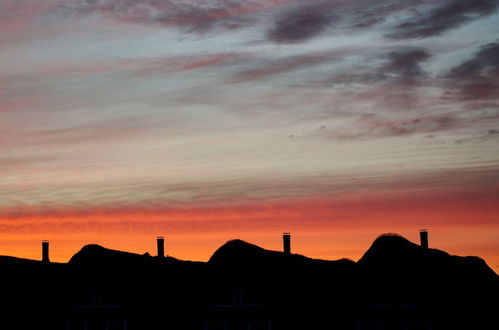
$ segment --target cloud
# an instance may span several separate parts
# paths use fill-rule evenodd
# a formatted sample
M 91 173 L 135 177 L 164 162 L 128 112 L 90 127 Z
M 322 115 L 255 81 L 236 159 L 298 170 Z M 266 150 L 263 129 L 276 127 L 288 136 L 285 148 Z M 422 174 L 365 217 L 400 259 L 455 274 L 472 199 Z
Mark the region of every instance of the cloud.
M 280 74 L 298 70 L 304 67 L 312 66 L 335 60 L 337 61 L 350 54 L 357 51 L 360 48 L 346 48 L 336 50 L 312 53 L 304 55 L 287 57 L 270 61 L 264 61 L 253 68 L 235 73 L 234 78 L 231 82 L 243 82 L 257 80 Z
M 425 50 L 421 49 L 410 49 L 408 50 L 395 51 L 388 54 L 388 63 L 381 67 L 380 71 L 393 74 L 405 80 L 412 80 L 416 78 L 424 76 L 425 74 L 420 65 L 420 63 L 426 61 L 431 58 L 431 54 Z
M 341 33 L 371 28 L 375 26 L 386 31 L 385 36 L 391 39 L 402 39 L 425 38 L 439 35 L 473 21 L 495 13 L 498 8 L 498 0 L 473 0 L 469 1 L 455 0 L 446 0 L 437 2 L 425 0 L 404 0 L 400 1 L 388 0 L 374 2 L 365 0 L 349 1 L 316 0 L 294 7 L 290 10 L 284 10 L 275 17 L 273 27 L 268 31 L 267 36 L 270 41 L 281 43 L 295 43 L 308 40 L 327 32 L 333 32 L 332 28 Z
M 376 25 L 382 25 L 388 16 L 405 11 L 410 8 L 415 6 L 414 1 L 410 0 L 401 1 L 387 0 L 375 2 L 367 0 L 346 1 L 322 0 L 314 0 L 305 2 L 299 2 L 290 8 L 285 8 L 275 16 L 273 26 L 267 31 L 267 38 L 271 41 L 278 43 L 294 43 L 306 41 L 327 32 L 329 33 L 338 32 L 349 32 L 369 28 Z
M 222 52 L 221 53 L 205 54 L 193 54 L 178 56 L 148 57 L 140 58 L 120 58 L 111 60 L 91 61 L 60 61 L 49 66 L 47 65 L 39 72 L 35 72 L 35 74 L 52 76 L 77 74 L 78 76 L 87 75 L 95 76 L 99 74 L 117 72 L 130 74 L 132 76 L 163 75 L 175 73 L 192 71 L 200 69 L 219 68 L 223 66 L 235 65 L 247 60 L 254 55 L 250 53 Z
M 142 218 L 148 219 L 144 226 L 167 219 L 180 226 L 196 224 L 202 226 L 219 224 L 220 219 L 225 226 L 230 226 L 233 221 L 247 223 L 251 220 L 263 220 L 271 218 L 281 221 L 287 221 L 292 218 L 300 222 L 305 214 L 313 214 L 317 217 L 330 216 L 334 210 L 346 212 L 360 207 L 368 212 L 375 210 L 388 210 L 393 208 L 393 197 L 397 198 L 400 211 L 404 213 L 404 208 L 414 206 L 414 201 L 419 204 L 437 206 L 446 203 L 450 208 L 457 205 L 450 196 L 471 202 L 483 202 L 497 210 L 498 170 L 492 166 L 474 166 L 454 169 L 438 169 L 414 171 L 387 171 L 383 174 L 344 178 L 340 177 L 318 178 L 313 176 L 288 179 L 291 186 L 305 186 L 308 193 L 282 195 L 277 198 L 256 198 L 238 197 L 231 195 L 220 195 L 208 200 L 190 200 L 183 203 L 172 203 L 162 199 L 148 200 L 124 200 L 107 203 L 80 202 L 71 204 L 51 203 L 7 205 L 0 207 L 0 224 L 12 224 L 12 231 L 20 223 L 14 220 L 22 219 L 25 223 L 51 218 L 58 221 L 65 220 L 72 221 L 84 217 L 113 222 L 132 221 Z M 277 188 L 283 188 L 274 178 L 258 184 Z M 323 193 L 316 194 L 317 190 Z
M 460 99 L 472 100 L 496 99 L 499 94 L 499 41 L 481 46 L 471 59 L 451 69 L 445 76 L 445 82 L 450 89 L 449 94 Z
M 46 12 L 58 0 L 34 1 L 3 0 L 0 4 L 0 31 L 8 31 L 12 33 L 16 31 L 24 31 L 30 28 L 32 22 L 38 17 Z
M 228 29 L 236 29 L 254 24 L 252 14 L 272 7 L 290 0 L 255 0 L 251 1 L 223 0 L 201 1 L 149 0 L 138 1 L 126 0 L 81 0 L 77 1 L 69 1 L 58 9 L 64 13 L 82 15 L 98 14 L 110 18 L 132 23 L 165 26 L 178 26 L 185 27 L 190 32 L 202 33 L 210 31 L 218 27 Z
M 303 2 L 292 0 L 218 0 L 206 1 L 146 0 L 140 1 L 124 0 L 68 0 L 65 4 L 58 7 L 60 12 L 72 15 L 99 15 L 124 22 L 167 27 L 174 26 L 184 27 L 186 32 L 205 33 L 218 29 L 229 30 L 258 26 L 266 29 L 266 40 L 277 43 L 297 43 L 309 40 L 331 30 L 333 28 L 341 32 L 350 32 L 377 26 L 387 31 L 384 36 L 395 39 L 425 38 L 438 35 L 494 13 L 498 6 L 498 0 L 444 0 L 437 2 L 426 0 L 383 0 L 375 3 L 369 0 L 346 1 L 342 0 L 314 0 Z
M 326 6 L 322 3 L 313 5 L 307 5 L 295 8 L 291 11 L 284 14 L 275 22 L 273 28 L 270 29 L 267 34 L 268 39 L 274 42 L 281 43 L 292 43 L 301 42 L 305 40 L 310 39 L 318 35 L 328 27 L 333 25 L 333 17 Z
M 446 132 L 453 132 L 453 136 L 461 136 L 460 142 L 480 143 L 488 141 L 497 137 L 496 130 L 489 125 L 499 119 L 499 109 L 479 109 L 471 111 L 466 107 L 462 110 L 430 114 L 418 114 L 410 109 L 404 113 L 405 108 L 401 107 L 399 110 L 391 112 L 380 111 L 373 113 L 358 114 L 345 129 L 341 127 L 332 129 L 326 128 L 317 129 L 309 136 L 334 140 L 347 141 L 351 140 L 360 141 L 372 140 L 378 138 L 392 138 L 407 137 L 417 135 L 430 139 L 439 136 L 445 138 L 438 141 L 448 143 Z M 372 102 L 378 102 L 374 98 Z M 422 108 L 418 105 L 417 109 Z
M 471 76 L 484 75 L 496 74 L 499 70 L 499 40 L 498 42 L 492 43 L 482 46 L 472 59 L 465 62 L 456 67 L 452 68 L 448 76 L 451 78 L 460 79 L 466 78 Z
M 41 163 L 52 162 L 58 158 L 52 155 L 42 155 L 30 154 L 32 155 L 12 156 L 0 156 L 0 170 L 7 172 L 10 169 L 14 168 L 17 170 L 24 167 L 24 168 L 29 167 L 39 166 Z
M 435 115 L 423 117 L 424 116 L 398 121 L 381 116 L 372 115 L 359 117 L 357 124 L 360 130 L 356 133 L 342 134 L 336 138 L 349 139 L 360 139 L 376 137 L 393 137 L 408 136 L 418 134 L 436 133 L 461 127 L 466 123 L 455 113 L 447 113 L 449 114 Z
M 437 5 L 425 10 L 424 6 L 413 8 L 414 15 L 408 19 L 394 26 L 387 36 L 395 39 L 418 38 L 425 38 L 435 36 L 459 27 L 474 20 L 479 19 L 492 14 L 496 12 L 498 8 L 498 0 L 469 0 L 465 1 L 459 0 L 447 0 L 445 1 L 439 1 Z M 426 5 L 430 4 L 427 1 Z
M 383 82 L 408 83 L 415 83 L 428 75 L 421 66 L 421 63 L 428 61 L 433 56 L 426 49 L 418 48 L 401 48 L 378 56 L 374 54 L 369 54 L 370 59 L 380 57 L 384 62 L 376 67 L 359 68 L 359 72 L 351 72 L 341 73 L 323 82 L 327 85 L 344 84 L 344 85 L 355 84 L 364 84 L 369 85 Z
M 389 136 L 400 136 L 411 135 L 417 133 L 433 133 L 452 129 L 458 127 L 461 123 L 456 117 L 449 114 L 450 115 L 435 116 L 428 118 L 419 118 L 408 121 L 406 121 L 395 123 L 390 122 L 377 133 Z

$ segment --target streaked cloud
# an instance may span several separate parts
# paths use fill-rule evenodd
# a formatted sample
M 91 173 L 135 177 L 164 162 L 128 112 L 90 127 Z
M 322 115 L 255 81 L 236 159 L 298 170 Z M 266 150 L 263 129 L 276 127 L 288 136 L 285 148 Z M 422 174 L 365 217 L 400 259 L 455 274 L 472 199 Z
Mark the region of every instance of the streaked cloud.
M 445 75 L 446 82 L 452 88 L 452 92 L 457 94 L 458 98 L 466 100 L 479 100 L 483 101 L 489 99 L 497 101 L 497 96 L 499 92 L 499 41 L 481 46 L 478 51 L 474 54 L 472 58 L 453 68 Z
M 405 21 L 399 22 L 388 35 L 390 38 L 424 38 L 438 35 L 461 26 L 465 24 L 492 14 L 496 12 L 499 4 L 497 0 L 474 0 L 465 2 L 457 0 L 446 0 L 434 5 L 426 7 L 429 3 L 428 1 L 423 5 L 419 9 L 417 5 L 413 8 L 414 14 Z
M 375 4 L 366 0 L 345 1 L 341 0 L 315 0 L 305 2 L 286 0 L 216 0 L 207 2 L 189 1 L 123 1 L 109 0 L 97 1 L 80 0 L 76 1 L 68 1 L 59 7 L 65 13 L 83 15 L 96 14 L 126 22 L 141 24 L 155 24 L 165 26 L 184 26 L 188 32 L 204 33 L 219 28 L 230 30 L 262 24 L 270 24 L 267 35 L 269 40 L 280 43 L 291 43 L 300 42 L 317 36 L 323 32 L 339 29 L 359 29 L 382 25 L 387 31 L 387 37 L 396 39 L 415 38 L 424 38 L 436 36 L 475 20 L 491 15 L 497 11 L 498 5 L 497 0 L 477 0 L 464 2 L 456 0 L 447 0 L 439 2 L 407 0 L 401 1 L 386 0 Z M 264 15 L 262 13 L 270 15 L 270 20 Z
M 293 227 L 310 233 L 334 228 L 355 229 L 341 224 L 365 218 L 366 229 L 383 228 L 383 211 L 391 216 L 386 225 L 414 226 L 426 216 L 417 206 L 433 212 L 429 226 L 480 226 L 480 235 L 486 236 L 482 229 L 492 225 L 498 210 L 490 205 L 496 203 L 499 130 L 498 1 L 362 0 L 212 0 L 208 1 L 152 0 L 80 0 L 22 1 L 0 0 L 0 46 L 3 52 L 0 67 L 0 237 L 56 233 L 63 236 L 73 231 L 104 232 L 107 224 L 114 231 L 150 233 L 163 230 L 206 238 L 217 231 L 252 232 L 268 226 L 274 231 Z M 403 211 L 411 210 L 410 220 L 402 219 Z

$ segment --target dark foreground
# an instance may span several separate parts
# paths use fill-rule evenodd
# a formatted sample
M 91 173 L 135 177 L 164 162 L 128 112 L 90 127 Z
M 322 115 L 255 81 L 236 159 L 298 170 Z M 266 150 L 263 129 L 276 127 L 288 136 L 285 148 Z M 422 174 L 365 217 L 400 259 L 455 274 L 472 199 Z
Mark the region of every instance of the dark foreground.
M 129 330 L 167 329 L 238 330 L 324 329 L 379 330 L 498 329 L 497 312 L 499 308 L 499 277 L 478 257 L 457 257 L 435 249 L 425 249 L 399 236 L 386 235 L 378 238 L 357 263 L 349 260 L 328 261 L 311 259 L 298 255 L 266 250 L 239 240 L 231 241 L 219 248 L 207 263 L 183 261 L 169 257 L 161 258 L 110 250 L 96 245 L 84 246 L 67 264 L 51 263 L 0 256 L 1 314 L 2 329 Z

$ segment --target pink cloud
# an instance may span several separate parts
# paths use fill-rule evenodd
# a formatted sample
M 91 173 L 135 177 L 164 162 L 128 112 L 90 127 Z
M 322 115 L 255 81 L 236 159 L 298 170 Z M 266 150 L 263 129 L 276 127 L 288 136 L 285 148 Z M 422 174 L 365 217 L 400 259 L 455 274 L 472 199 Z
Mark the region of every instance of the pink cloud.
M 51 10 L 53 5 L 57 4 L 61 0 L 46 0 L 42 1 L 30 0 L 26 1 L 12 0 L 5 0 L 0 3 L 0 31 L 4 32 L 8 31 L 9 34 L 13 34 L 21 32 L 29 32 L 30 29 L 35 21 Z
M 255 68 L 235 73 L 233 78 L 230 81 L 230 83 L 239 83 L 257 80 L 283 73 L 285 73 L 300 69 L 309 66 L 318 65 L 322 63 L 340 59 L 347 55 L 359 50 L 359 48 L 354 49 L 352 48 L 347 48 L 345 49 L 327 51 L 303 55 L 285 58 L 272 61 L 258 65 Z

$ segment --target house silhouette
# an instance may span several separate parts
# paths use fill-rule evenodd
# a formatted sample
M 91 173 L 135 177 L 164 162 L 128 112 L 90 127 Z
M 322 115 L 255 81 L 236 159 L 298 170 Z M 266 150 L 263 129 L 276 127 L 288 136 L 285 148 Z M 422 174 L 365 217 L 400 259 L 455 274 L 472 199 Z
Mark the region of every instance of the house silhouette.
M 97 245 L 86 245 L 66 263 L 54 263 L 0 256 L 3 324 L 14 324 L 10 329 L 115 330 L 151 329 L 240 330 L 322 329 L 383 330 L 492 329 L 497 324 L 494 317 L 498 309 L 499 278 L 480 258 L 452 256 L 443 251 L 417 245 L 398 235 L 380 235 L 357 263 L 346 259 L 332 261 L 313 259 L 288 251 L 271 251 L 240 240 L 231 240 L 219 248 L 207 262 L 182 261 L 172 257 L 143 255 L 107 249 Z M 163 249 L 163 241 L 157 247 Z

